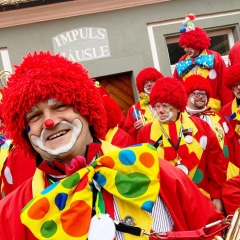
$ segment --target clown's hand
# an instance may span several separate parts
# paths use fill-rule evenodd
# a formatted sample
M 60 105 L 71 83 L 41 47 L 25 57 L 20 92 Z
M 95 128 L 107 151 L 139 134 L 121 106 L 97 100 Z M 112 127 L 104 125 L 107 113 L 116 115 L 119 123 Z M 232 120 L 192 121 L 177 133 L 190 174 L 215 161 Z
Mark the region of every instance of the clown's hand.
M 221 199 L 213 199 L 212 201 L 214 205 L 215 209 L 221 212 L 223 211 L 223 205 Z

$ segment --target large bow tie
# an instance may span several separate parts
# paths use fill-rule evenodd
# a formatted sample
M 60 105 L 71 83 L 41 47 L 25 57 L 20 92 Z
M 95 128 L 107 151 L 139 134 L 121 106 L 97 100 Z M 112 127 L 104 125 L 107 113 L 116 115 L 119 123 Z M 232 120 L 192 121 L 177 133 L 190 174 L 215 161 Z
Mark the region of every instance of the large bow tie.
M 213 54 L 211 55 L 202 55 L 195 58 L 192 58 L 179 62 L 176 67 L 178 74 L 181 77 L 190 71 L 193 67 L 197 65 L 202 68 L 213 68 L 214 62 L 214 56 Z
M 87 237 L 92 213 L 93 195 L 92 186 L 94 180 L 102 187 L 117 198 L 118 198 L 133 206 L 149 212 L 151 212 L 160 188 L 159 177 L 158 179 L 160 169 L 157 152 L 155 148 L 149 144 L 144 144 L 141 146 L 134 146 L 120 150 L 114 151 L 97 159 L 89 166 L 82 168 L 70 176 L 51 185 L 40 193 L 26 205 L 21 214 L 21 222 L 28 227 L 37 239 L 44 240 L 66 239 L 71 240 L 85 240 Z

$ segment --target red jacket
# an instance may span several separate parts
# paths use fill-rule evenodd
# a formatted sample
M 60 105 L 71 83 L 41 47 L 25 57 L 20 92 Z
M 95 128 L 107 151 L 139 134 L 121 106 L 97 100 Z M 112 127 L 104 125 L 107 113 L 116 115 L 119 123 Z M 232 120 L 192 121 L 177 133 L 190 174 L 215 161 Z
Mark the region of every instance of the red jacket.
M 203 195 L 187 176 L 180 170 L 173 167 L 165 161 L 160 161 L 160 169 L 161 185 L 159 194 L 169 211 L 174 222 L 173 231 L 194 230 L 201 228 L 207 224 L 208 224 L 224 218 L 220 212 L 216 211 L 211 201 Z M 32 179 L 29 179 L 17 189 L 2 200 L 0 202 L 0 239 L 3 240 L 37 240 L 32 234 L 20 221 L 20 213 L 22 209 L 32 198 Z M 108 209 L 113 209 L 113 202 L 108 200 L 110 198 L 104 195 L 104 199 L 107 211 Z M 219 225 L 215 227 L 207 230 L 210 232 L 219 227 Z M 108 213 L 112 216 L 112 210 Z M 109 195 L 111 199 L 111 195 Z
M 194 117 L 185 117 L 183 123 L 183 127 L 186 126 L 188 121 L 193 122 L 197 129 L 197 132 L 192 136 L 195 142 L 196 139 L 197 146 L 199 149 L 199 142 L 201 146 L 199 150 L 193 149 L 193 143 L 187 143 L 183 135 L 182 138 L 181 143 L 178 149 L 178 154 L 181 159 L 181 164 L 184 164 L 188 169 L 193 180 L 199 188 L 204 190 L 206 193 L 210 194 L 210 198 L 216 198 L 221 199 L 222 184 L 226 181 L 226 172 L 229 160 L 223 156 L 223 152 L 219 144 L 215 134 L 208 124 L 202 120 L 198 118 Z M 139 131 L 138 136 L 137 143 L 150 143 L 154 145 L 160 136 L 163 136 L 163 142 L 165 138 L 159 129 L 159 124 L 157 124 L 158 120 L 154 120 L 157 122 L 150 123 L 145 126 Z M 172 162 L 176 157 L 176 152 L 173 147 L 167 147 L 163 145 L 159 145 L 158 148 L 159 157 Z M 151 139 L 151 133 L 155 133 L 153 132 L 162 134 L 155 139 Z M 205 149 L 201 144 L 202 139 L 207 139 Z M 160 151 L 163 151 L 163 155 L 160 155 Z M 200 156 L 200 150 L 203 152 Z M 155 125 L 156 128 L 151 127 Z
M 206 78 L 209 82 L 211 86 L 212 90 L 212 94 L 211 98 L 215 99 L 220 100 L 221 104 L 219 107 L 218 111 L 223 106 L 233 100 L 233 95 L 231 91 L 224 85 L 223 78 L 224 74 L 226 70 L 226 66 L 220 54 L 217 52 L 209 50 L 206 50 L 207 54 L 213 54 L 214 56 L 214 65 L 213 69 L 206 69 L 209 70 L 208 76 Z M 184 75 L 181 77 L 179 77 L 177 72 L 175 68 L 174 75 L 174 77 L 178 78 L 179 80 L 184 81 Z M 189 56 L 186 54 L 180 58 L 179 62 L 186 60 L 186 58 Z M 217 110 L 213 107 L 211 107 L 215 110 Z M 212 70 L 213 72 L 210 71 Z

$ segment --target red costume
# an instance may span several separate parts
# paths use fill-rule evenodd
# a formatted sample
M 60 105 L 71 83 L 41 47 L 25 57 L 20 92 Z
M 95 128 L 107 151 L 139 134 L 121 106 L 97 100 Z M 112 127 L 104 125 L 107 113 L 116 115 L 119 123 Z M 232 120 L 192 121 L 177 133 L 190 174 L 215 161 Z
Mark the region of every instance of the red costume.
M 123 129 L 127 132 L 128 132 L 136 141 L 137 137 L 138 130 L 135 129 L 134 124 L 137 120 L 141 119 L 143 123 L 143 125 L 153 121 L 155 117 L 155 112 L 152 108 L 149 103 L 149 99 L 148 95 L 149 94 L 144 92 L 144 83 L 147 81 L 155 81 L 159 78 L 163 77 L 163 75 L 154 68 L 150 67 L 146 68 L 145 68 L 139 72 L 136 78 L 136 84 L 138 91 L 140 95 L 140 100 L 131 107 L 129 108 L 128 112 Z
M 106 136 L 105 140 L 112 144 L 113 145 L 122 148 L 133 145 L 136 143 L 134 139 L 126 132 L 117 126 L 116 127 L 109 129 L 106 135 Z
M 223 82 L 223 77 L 226 70 L 226 66 L 220 54 L 214 51 L 208 49 L 210 45 L 210 39 L 205 31 L 201 28 L 198 27 L 194 28 L 194 27 L 182 33 L 179 39 L 179 43 L 180 47 L 185 47 L 200 51 L 200 55 L 198 57 L 194 58 L 189 57 L 187 54 L 181 57 L 178 63 L 174 72 L 174 76 L 180 80 L 185 82 L 185 79 L 193 74 L 201 75 L 208 80 L 212 88 L 212 96 L 209 102 L 209 107 L 219 112 L 222 106 L 223 106 L 233 99 L 232 92 L 226 88 Z M 185 67 L 182 69 L 179 68 L 184 65 L 186 63 Z M 207 62 L 210 58 L 211 60 Z M 188 60 L 188 62 L 185 61 Z
M 142 128 L 139 132 L 137 142 L 140 143 L 152 143 L 157 149 L 159 158 L 169 161 L 171 164 L 184 170 L 187 175 L 191 178 L 206 196 L 219 199 L 221 198 L 221 191 L 222 185 L 226 180 L 226 172 L 228 161 L 224 156 L 217 139 L 214 133 L 207 123 L 195 117 L 189 117 L 182 114 L 178 113 L 178 118 L 165 123 L 157 119 Z M 178 112 L 182 112 L 185 110 L 187 103 L 187 94 L 183 84 L 173 77 L 164 77 L 166 78 L 159 79 L 154 86 L 150 95 L 151 105 L 155 106 L 158 103 L 165 103 L 170 104 L 169 115 L 173 114 L 171 110 L 173 106 Z
M 83 141 L 82 146 L 75 144 L 70 150 L 66 150 L 65 155 L 55 153 L 53 159 L 49 153 L 43 152 L 43 147 L 39 150 L 36 158 L 37 168 L 34 176 L 26 181 L 14 191 L 0 201 L 0 240 L 35 240 L 34 234 L 39 239 L 62 239 L 62 234 L 68 239 L 75 239 L 77 230 L 77 238 L 82 239 L 87 238 L 92 217 L 99 213 L 105 215 L 104 204 L 107 212 L 113 217 L 113 213 L 118 212 L 121 220 L 127 215 L 133 216 L 138 226 L 150 233 L 152 220 L 150 213 L 159 194 L 169 211 L 174 222 L 173 230 L 194 230 L 223 218 L 220 212 L 216 211 L 211 203 L 182 172 L 172 167 L 166 162 L 158 161 L 156 150 L 151 145 L 137 146 L 120 150 L 108 143 L 97 139 L 105 137 L 107 121 L 101 98 L 86 71 L 80 64 L 71 62 L 62 56 L 41 52 L 28 55 L 20 66 L 16 66 L 15 73 L 8 79 L 8 87 L 4 89 L 2 104 L 3 118 L 6 125 L 5 130 L 15 146 L 19 147 L 36 157 L 35 144 L 30 144 L 31 138 L 26 133 L 26 122 L 31 120 L 25 118 L 25 114 L 36 105 L 44 104 L 41 114 L 38 124 L 32 124 L 35 128 L 39 128 L 39 134 L 44 134 L 45 129 L 57 137 L 58 127 L 47 128 L 44 112 L 49 110 L 53 105 L 48 106 L 45 102 L 50 99 L 55 99 L 64 104 L 64 108 L 74 112 L 73 116 L 87 119 L 88 123 L 82 125 L 83 135 L 78 135 Z M 57 108 L 52 111 L 53 118 L 57 116 L 57 120 L 64 118 L 64 110 Z M 127 240 L 139 238 L 125 233 L 123 238 Z M 116 210 L 113 205 L 112 196 L 108 194 L 107 189 L 115 196 Z M 68 89 L 68 94 L 62 94 L 62 89 Z M 78 147 L 85 151 L 79 156 Z M 71 135 L 71 128 L 66 128 L 67 134 Z M 109 224 L 104 223 L 104 227 L 109 229 Z M 51 221 L 57 216 L 59 221 Z M 148 235 L 144 235 L 143 239 L 147 239 Z M 60 122 L 55 125 L 62 127 Z M 14 121 L 17 116 L 19 121 Z M 72 153 L 72 148 L 77 153 Z M 46 155 L 46 160 L 41 158 Z M 84 141 L 86 137 L 91 139 Z M 60 140 L 65 138 L 61 135 Z M 51 212 L 56 210 L 57 214 Z M 53 140 L 48 137 L 48 141 Z
M 224 62 L 220 54 L 216 52 L 209 50 L 205 50 L 204 54 L 202 55 L 209 55 L 213 54 L 214 56 L 214 68 L 212 69 L 206 69 L 208 68 L 202 69 L 200 66 L 195 74 L 199 74 L 203 73 L 203 75 L 209 82 L 212 88 L 212 98 L 214 98 L 209 100 L 209 106 L 213 108 L 215 110 L 219 111 L 221 107 L 230 102 L 233 98 L 232 92 L 228 89 L 225 86 L 223 80 L 224 72 L 226 71 L 226 67 Z M 177 72 L 175 68 L 174 75 L 175 77 L 184 82 L 186 78 L 193 74 L 190 70 L 188 73 L 181 77 L 179 77 Z M 187 59 L 188 59 L 188 55 L 183 55 L 179 60 L 179 62 L 183 61 Z
M 239 64 L 240 62 L 240 40 L 238 40 L 230 50 L 228 57 L 229 59 L 229 66 L 236 65 L 234 64 Z
M 234 132 L 231 125 L 229 123 L 221 114 L 215 111 L 210 108 L 206 108 L 207 103 L 212 94 L 212 89 L 209 83 L 206 79 L 199 75 L 193 75 L 188 77 L 184 83 L 185 88 L 188 96 L 189 96 L 189 102 L 186 108 L 186 112 L 192 116 L 198 117 L 208 123 L 214 132 L 217 138 L 226 159 L 226 161 L 230 161 L 229 164 L 227 174 L 227 179 L 239 175 L 239 170 L 234 164 L 235 155 L 234 148 Z M 196 91 L 204 91 L 208 95 L 204 98 L 201 96 L 199 96 L 198 100 L 201 104 L 205 101 L 205 106 L 203 105 L 199 108 L 197 104 L 195 107 L 195 98 L 191 95 Z
M 222 193 L 222 198 L 227 214 L 234 214 L 235 211 L 239 208 L 240 208 L 240 175 L 237 175 L 239 176 L 230 179 L 224 183 Z
M 188 132 L 194 140 L 188 144 L 183 136 L 178 151 L 178 155 L 181 159 L 181 163 L 188 168 L 189 176 L 196 184 L 206 196 L 210 196 L 212 198 L 217 198 L 221 199 L 222 185 L 226 180 L 226 171 L 228 162 L 224 156 L 214 133 L 211 129 L 208 124 L 195 117 L 184 117 L 183 122 L 183 131 L 187 132 L 189 126 L 195 126 L 198 131 Z M 176 152 L 171 145 L 167 146 L 163 144 L 167 143 L 159 125 L 159 121 L 155 119 L 154 123 L 150 123 L 142 128 L 139 132 L 137 142 L 140 143 L 150 143 L 154 145 L 162 135 L 162 141 L 158 147 L 159 157 L 169 161 L 172 165 L 176 165 L 178 160 L 177 157 Z M 175 135 L 176 139 L 179 133 L 175 131 L 177 127 L 179 132 L 176 122 L 168 125 L 170 135 Z M 206 145 L 202 145 L 205 138 L 207 139 Z M 176 121 L 180 123 L 180 120 Z
M 12 192 L 14 190 L 24 182 L 33 176 L 36 168 L 36 163 L 34 158 L 29 158 L 31 157 L 27 156 L 25 152 L 17 148 L 13 148 L 10 152 L 7 158 L 4 163 L 3 168 L 1 172 L 2 178 L 2 184 L 1 191 L 3 196 L 5 196 Z
M 235 135 L 233 147 L 234 147 L 234 163 L 239 169 L 240 167 L 240 152 L 239 148 L 240 140 L 240 125 L 239 104 L 240 106 L 239 99 L 235 98 L 221 109 L 221 114 L 229 121 L 231 125 L 234 130 Z M 225 85 L 230 89 L 236 84 L 240 83 L 240 64 L 234 64 L 234 65 L 228 68 L 226 73 L 224 77 L 225 81 Z
M 161 186 L 159 196 L 165 204 L 171 215 L 174 223 L 173 230 L 178 231 L 196 230 L 208 224 L 216 221 L 222 219 L 221 213 L 216 211 L 210 201 L 204 196 L 200 192 L 180 170 L 174 168 L 164 161 L 160 161 L 161 168 L 160 172 L 161 182 Z M 5 198 L 0 203 L 0 213 L 1 211 L 0 220 L 0 232 L 1 240 L 17 240 L 21 237 L 21 240 L 37 240 L 32 234 L 20 221 L 20 213 L 22 209 L 32 198 L 32 179 L 29 179 L 14 192 Z M 107 194 L 104 194 L 104 199 L 107 211 L 114 218 L 113 209 L 113 204 L 111 195 Z M 215 228 L 211 228 L 207 231 L 211 232 Z M 129 216 L 133 213 L 129 212 Z M 14 231 L 12 228 L 14 225 Z

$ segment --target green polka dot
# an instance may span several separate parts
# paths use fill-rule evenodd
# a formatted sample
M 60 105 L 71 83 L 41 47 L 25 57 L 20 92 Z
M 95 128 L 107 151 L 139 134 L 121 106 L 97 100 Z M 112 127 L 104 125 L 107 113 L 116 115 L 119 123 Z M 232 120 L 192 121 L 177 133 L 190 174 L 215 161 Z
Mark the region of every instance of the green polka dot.
M 192 180 L 194 181 L 192 182 L 199 183 L 203 180 L 203 174 L 201 170 L 200 169 L 196 169 L 196 171 Z
M 74 187 L 78 184 L 80 180 L 80 176 L 78 172 L 76 172 L 67 178 L 62 182 L 62 186 L 68 189 L 70 189 Z
M 155 151 L 156 151 L 156 148 L 151 144 L 147 144 L 146 146 L 151 149 Z
M 115 184 L 117 189 L 121 195 L 127 198 L 135 198 L 140 196 L 144 194 L 147 190 L 151 181 L 149 177 L 141 173 L 132 173 L 128 175 L 125 175 L 119 172 L 118 172 L 115 179 Z
M 43 237 L 48 238 L 52 237 L 56 232 L 57 230 L 57 224 L 52 220 L 44 222 L 40 230 L 41 233 Z
M 223 148 L 224 157 L 227 158 L 229 157 L 229 152 L 228 147 L 224 145 Z

